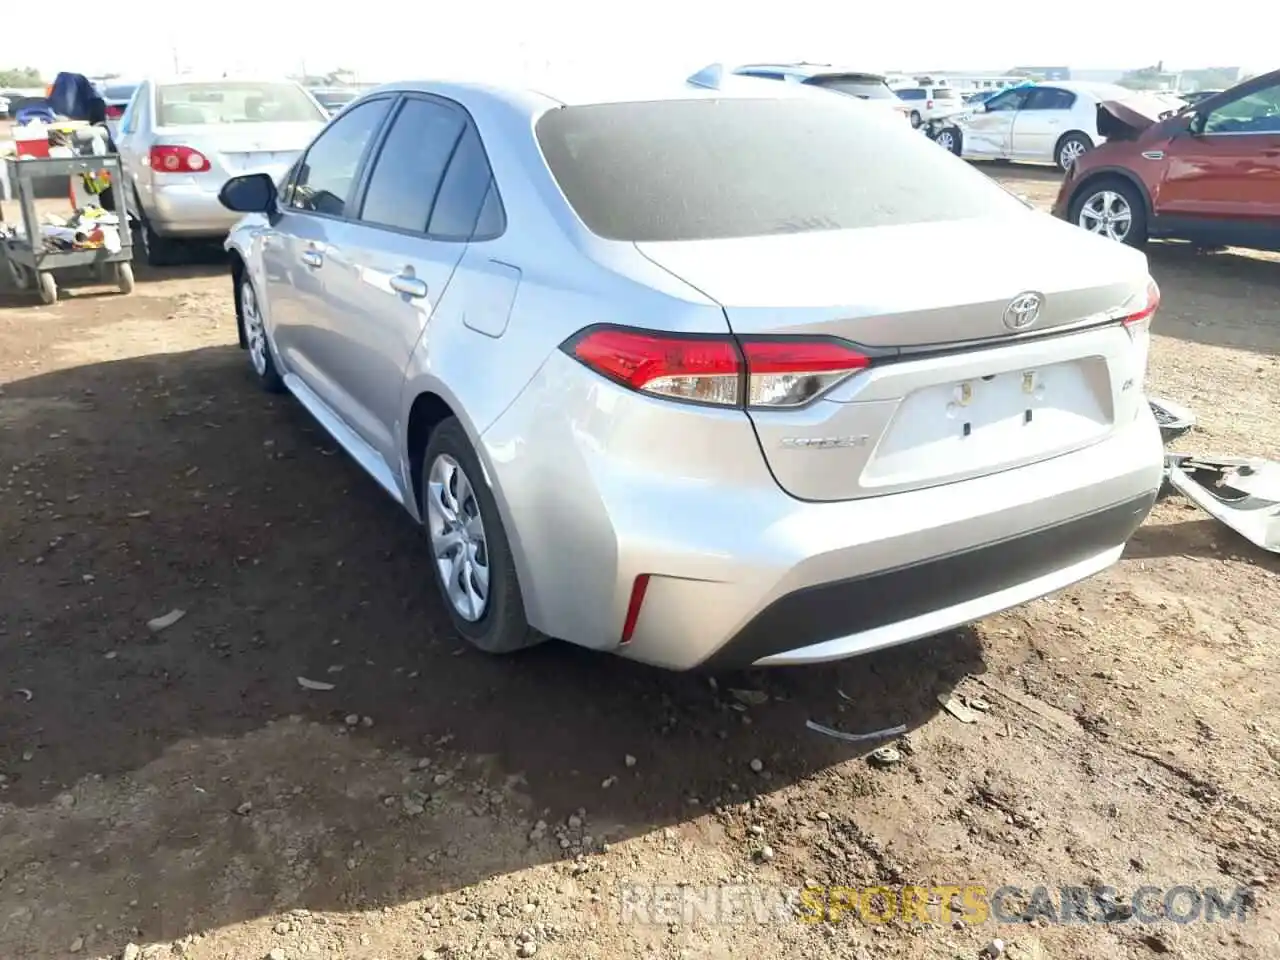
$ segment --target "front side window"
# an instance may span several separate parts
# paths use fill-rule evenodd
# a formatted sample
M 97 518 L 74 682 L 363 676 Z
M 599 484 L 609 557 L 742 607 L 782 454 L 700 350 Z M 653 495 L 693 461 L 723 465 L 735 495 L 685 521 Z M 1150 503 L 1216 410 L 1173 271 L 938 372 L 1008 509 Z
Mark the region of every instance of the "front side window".
M 1207 115 L 1202 132 L 1217 134 L 1280 134 L 1280 84 L 1253 92 L 1215 109 Z
M 536 123 L 536 135 L 546 161 L 568 203 L 589 230 L 603 238 L 633 242 L 717 239 L 921 223 L 1026 212 L 1023 205 L 984 175 L 880 111 L 862 110 L 841 96 L 803 99 L 701 99 L 571 106 L 549 111 Z
M 344 215 L 360 162 L 374 135 L 382 124 L 390 104 L 389 99 L 382 98 L 362 103 L 350 109 L 332 122 L 320 135 L 308 150 L 301 162 L 294 180 L 288 204 L 295 209 L 340 217 Z
M 1028 96 L 1028 91 L 1024 89 L 1011 89 L 995 96 L 986 101 L 986 112 L 1015 111 L 1021 109 Z
M 224 81 L 205 83 L 180 83 L 160 86 L 157 91 L 157 125 L 162 127 L 195 125 L 300 122 L 324 121 L 326 117 L 311 98 L 296 84 L 279 82 L 261 83 Z

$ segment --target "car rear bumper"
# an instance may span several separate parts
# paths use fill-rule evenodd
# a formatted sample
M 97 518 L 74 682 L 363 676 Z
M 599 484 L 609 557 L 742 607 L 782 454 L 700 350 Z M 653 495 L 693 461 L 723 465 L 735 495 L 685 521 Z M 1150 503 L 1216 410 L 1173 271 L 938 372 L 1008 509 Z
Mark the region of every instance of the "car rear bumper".
M 826 662 L 933 635 L 1051 593 L 1105 569 L 1118 559 L 1124 545 L 1148 514 L 1156 497 L 1153 491 L 1103 509 L 996 542 L 874 574 L 799 589 L 773 601 L 702 664 L 707 668 L 720 669 Z
M 924 489 L 841 502 L 807 502 L 783 493 L 768 471 L 749 421 L 740 411 L 715 411 L 648 398 L 609 385 L 566 357 L 557 356 L 483 437 L 483 453 L 504 516 L 530 621 L 550 635 L 672 669 L 818 662 L 851 656 L 945 631 L 1069 585 L 1112 564 L 1148 511 L 1162 480 L 1163 451 L 1157 426 L 1145 402 L 1136 418 L 1091 447 L 1020 468 Z M 631 640 L 622 644 L 622 630 L 637 579 L 648 581 Z M 561 410 L 584 410 L 578 419 L 559 416 Z
M 241 215 L 227 209 L 219 202 L 217 192 L 199 184 L 185 183 L 156 187 L 150 192 L 150 201 L 145 212 L 153 229 L 161 236 L 191 238 L 223 238 L 239 219 Z

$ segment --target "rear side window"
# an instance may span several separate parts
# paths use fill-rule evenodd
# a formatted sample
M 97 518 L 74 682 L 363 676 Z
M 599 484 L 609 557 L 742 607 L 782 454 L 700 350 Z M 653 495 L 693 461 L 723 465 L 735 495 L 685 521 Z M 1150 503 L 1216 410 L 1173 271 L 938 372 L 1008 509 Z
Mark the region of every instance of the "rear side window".
M 435 239 L 450 240 L 491 239 L 501 234 L 505 228 L 505 220 L 485 151 L 478 132 L 473 125 L 467 124 L 447 169 L 431 212 L 428 233 Z
M 1022 109 L 1029 110 L 1063 110 L 1070 109 L 1075 101 L 1075 95 L 1068 91 L 1056 88 L 1042 87 L 1037 87 L 1032 89 Z
M 548 166 L 573 210 L 592 232 L 607 239 L 638 242 L 730 238 L 954 220 L 1026 208 L 992 181 L 887 114 L 862 110 L 839 96 L 807 99 L 698 99 L 564 107 L 544 114 L 535 130 Z
M 460 112 L 438 102 L 408 98 L 394 120 L 373 167 L 360 216 L 361 220 L 368 223 L 425 234 L 438 189 L 464 128 L 464 119 Z
M 926 99 L 926 91 L 918 88 L 909 88 L 896 91 L 897 96 L 903 100 L 922 100 Z

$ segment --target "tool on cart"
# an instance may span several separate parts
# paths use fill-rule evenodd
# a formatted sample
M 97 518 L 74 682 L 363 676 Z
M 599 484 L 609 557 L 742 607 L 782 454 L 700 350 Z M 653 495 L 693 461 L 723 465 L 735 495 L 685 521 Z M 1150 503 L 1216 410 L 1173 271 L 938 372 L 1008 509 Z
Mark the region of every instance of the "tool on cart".
M 49 305 L 57 301 L 58 289 L 55 271 L 89 266 L 101 274 L 111 269 L 120 293 L 129 294 L 134 288 L 131 235 L 123 191 L 111 191 L 109 184 L 122 182 L 120 159 L 112 154 L 61 158 L 9 158 L 4 161 L 22 215 L 19 225 L 6 224 L 0 210 L 0 249 L 15 285 L 21 290 L 36 288 L 43 302 Z M 88 202 L 69 219 L 36 216 L 34 182 L 52 177 L 63 177 L 86 190 Z M 92 201 L 106 200 L 110 195 L 111 209 Z

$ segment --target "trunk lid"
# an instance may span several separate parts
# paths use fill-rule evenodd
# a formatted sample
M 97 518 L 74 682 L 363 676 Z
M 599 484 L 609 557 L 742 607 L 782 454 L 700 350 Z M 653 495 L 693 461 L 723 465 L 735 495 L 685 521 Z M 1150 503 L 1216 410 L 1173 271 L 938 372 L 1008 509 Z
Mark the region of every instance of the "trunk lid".
M 1099 134 L 1107 139 L 1134 140 L 1143 132 L 1160 121 L 1173 110 L 1153 98 L 1141 98 L 1132 100 L 1113 100 L 1100 102 L 1097 107 L 1096 123 Z
M 780 486 L 802 500 L 838 500 L 892 493 L 961 480 L 1028 464 L 1097 443 L 1137 415 L 1144 361 L 1131 333 L 1116 323 L 1102 327 L 1089 324 L 1141 308 L 1148 276 L 1144 255 L 1030 210 L 1011 217 L 723 240 L 636 244 L 642 253 L 721 304 L 734 334 L 834 336 L 890 355 L 802 409 L 749 411 L 767 461 Z M 1004 322 L 1014 300 L 1032 291 L 1042 299 L 1038 316 L 1022 331 Z M 1086 328 L 1063 336 L 1043 337 L 1044 333 L 1085 323 Z M 978 266 L 959 254 L 983 250 Z
M 211 171 L 196 176 L 216 179 L 220 183 L 231 177 L 252 173 L 266 173 L 279 180 L 324 125 L 320 122 L 289 122 L 285 123 L 261 123 L 173 126 L 157 130 L 156 143 L 187 146 L 202 153 L 210 161 Z

